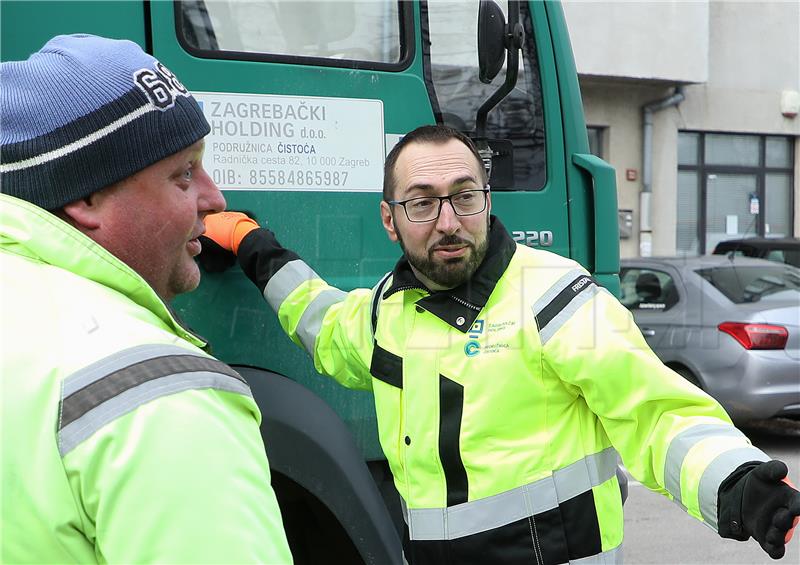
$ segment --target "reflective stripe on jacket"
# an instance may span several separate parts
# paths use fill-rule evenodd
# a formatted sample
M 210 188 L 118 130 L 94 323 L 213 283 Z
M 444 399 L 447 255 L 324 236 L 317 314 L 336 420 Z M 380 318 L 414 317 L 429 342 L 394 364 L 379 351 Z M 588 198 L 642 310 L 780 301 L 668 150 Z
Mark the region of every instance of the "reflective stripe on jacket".
M 246 383 L 234 370 L 203 352 L 204 341 L 185 330 L 142 278 L 100 246 L 48 212 L 7 195 L 0 195 L 0 272 L 3 299 L 0 411 L 2 483 L 0 561 L 7 563 L 202 563 L 291 563 L 259 429 L 260 414 Z
M 381 443 L 403 501 L 407 532 L 406 554 L 410 562 L 511 563 L 619 562 L 623 530 L 621 498 L 615 471 L 618 451 L 628 469 L 643 484 L 674 499 L 692 515 L 716 529 L 718 484 L 743 462 L 768 458 L 735 429 L 719 404 L 663 365 L 648 347 L 627 310 L 572 260 L 515 244 L 497 219 L 493 219 L 488 255 L 469 283 L 449 291 L 430 293 L 414 276 L 406 260 L 401 260 L 381 289 L 342 292 L 329 286 L 293 253 L 281 248 L 269 231 L 259 230 L 243 240 L 239 260 L 275 310 L 286 333 L 312 355 L 317 370 L 352 388 L 373 389 Z M 371 312 L 377 312 L 373 340 Z

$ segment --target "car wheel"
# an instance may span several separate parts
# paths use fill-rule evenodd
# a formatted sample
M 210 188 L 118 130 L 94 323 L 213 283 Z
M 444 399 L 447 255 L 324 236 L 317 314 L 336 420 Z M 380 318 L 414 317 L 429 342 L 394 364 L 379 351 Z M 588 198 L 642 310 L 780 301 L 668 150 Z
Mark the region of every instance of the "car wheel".
M 682 377 L 689 382 L 702 390 L 703 390 L 703 386 L 699 380 L 689 369 L 682 367 L 678 367 L 673 369 Z

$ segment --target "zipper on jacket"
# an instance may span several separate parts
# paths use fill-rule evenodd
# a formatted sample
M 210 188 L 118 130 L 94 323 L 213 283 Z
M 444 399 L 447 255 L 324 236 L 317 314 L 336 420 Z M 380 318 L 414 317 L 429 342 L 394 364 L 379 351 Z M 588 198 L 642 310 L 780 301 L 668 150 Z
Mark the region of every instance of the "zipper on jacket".
M 465 307 L 478 312 L 482 310 L 482 307 L 475 305 L 464 300 L 458 297 L 451 294 L 447 294 L 449 298 Z M 425 292 L 430 296 L 430 290 L 426 288 L 420 286 L 414 285 L 408 285 L 406 286 L 402 286 L 392 290 L 392 292 L 389 296 L 398 292 L 402 292 L 410 290 L 417 290 Z
M 476 305 L 474 305 L 459 298 L 453 295 L 449 295 L 450 298 L 456 302 L 470 309 L 480 312 L 482 308 Z

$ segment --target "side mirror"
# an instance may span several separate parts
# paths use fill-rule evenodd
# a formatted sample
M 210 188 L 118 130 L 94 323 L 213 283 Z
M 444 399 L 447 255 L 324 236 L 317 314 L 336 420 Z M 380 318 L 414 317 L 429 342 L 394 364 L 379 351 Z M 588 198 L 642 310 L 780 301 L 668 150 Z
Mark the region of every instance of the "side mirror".
M 506 22 L 501 8 L 492 0 L 480 0 L 478 16 L 478 30 L 477 37 L 479 72 L 480 81 L 489 85 L 503 67 L 506 54 L 505 38 L 506 32 Z

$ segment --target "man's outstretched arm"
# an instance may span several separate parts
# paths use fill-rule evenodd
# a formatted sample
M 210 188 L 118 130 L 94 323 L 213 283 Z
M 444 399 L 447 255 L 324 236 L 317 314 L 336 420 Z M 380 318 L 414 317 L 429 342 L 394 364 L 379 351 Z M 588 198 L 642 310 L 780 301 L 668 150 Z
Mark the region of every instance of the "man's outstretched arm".
M 332 377 L 347 388 L 371 389 L 369 369 L 372 346 L 369 317 L 370 290 L 363 289 L 344 292 L 329 285 L 294 252 L 281 246 L 271 231 L 261 227 L 245 214 L 238 212 L 224 212 L 207 216 L 205 236 L 213 242 L 209 247 L 209 256 L 199 260 L 207 267 L 211 261 L 212 270 L 222 270 L 231 264 L 224 258 L 224 254 L 236 253 L 241 267 L 276 313 L 282 328 L 291 339 L 311 355 L 316 369 L 321 373 Z

